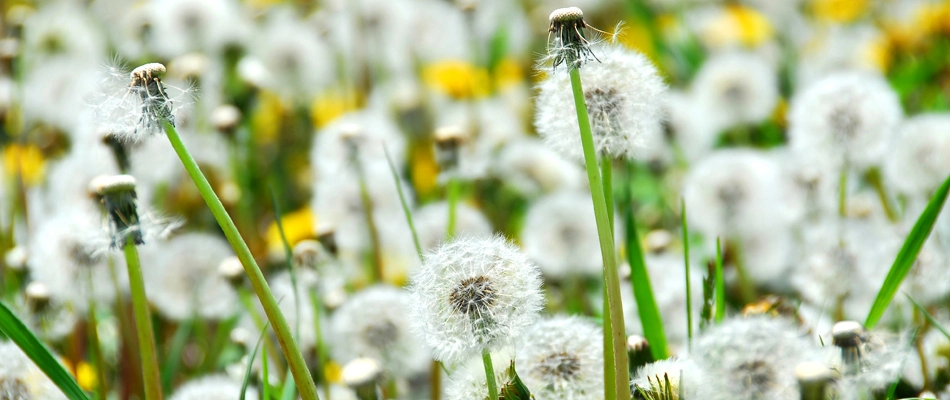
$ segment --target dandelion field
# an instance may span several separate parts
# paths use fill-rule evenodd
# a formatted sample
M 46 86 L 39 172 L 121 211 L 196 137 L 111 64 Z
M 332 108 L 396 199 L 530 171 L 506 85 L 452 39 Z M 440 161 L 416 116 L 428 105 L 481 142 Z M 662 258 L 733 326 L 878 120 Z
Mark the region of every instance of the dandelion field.
M 662 400 L 777 399 L 950 399 L 950 219 L 942 210 L 950 190 L 950 2 L 943 0 L 585 0 L 581 1 L 429 0 L 6 0 L 0 11 L 0 400 L 63 399 L 349 399 Z

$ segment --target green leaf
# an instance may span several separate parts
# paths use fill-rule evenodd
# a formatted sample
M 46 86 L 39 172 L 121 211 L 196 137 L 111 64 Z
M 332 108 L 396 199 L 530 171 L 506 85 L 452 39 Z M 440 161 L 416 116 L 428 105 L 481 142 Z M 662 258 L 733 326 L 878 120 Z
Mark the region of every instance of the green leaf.
M 625 207 L 625 219 L 627 254 L 628 262 L 630 266 L 632 287 L 644 335 L 649 344 L 654 360 L 661 360 L 669 357 L 666 337 L 661 315 L 653 294 L 649 276 L 636 230 L 632 207 Z
M 249 383 L 250 375 L 251 377 L 253 363 L 259 350 L 262 343 L 265 335 L 269 326 L 269 321 L 262 330 L 258 340 L 255 346 L 252 351 L 248 356 L 248 363 L 242 383 L 240 400 L 245 400 L 246 392 Z M 265 375 L 265 382 L 267 379 Z
M 520 379 L 515 368 L 515 362 L 512 360 L 505 372 L 507 376 L 507 384 L 500 389 L 499 400 L 530 400 L 534 399 L 529 390 Z
M 905 293 L 905 295 L 910 302 L 918 309 L 933 326 L 937 329 L 950 341 L 950 333 L 923 307 L 911 297 Z
M 0 301 L 0 330 L 24 352 L 52 381 L 70 400 L 90 400 L 86 394 L 71 375 L 55 358 L 51 353 L 39 340 L 12 312 L 4 303 Z
M 912 267 L 922 247 L 929 236 L 936 221 L 950 192 L 950 176 L 949 176 L 938 189 L 908 235 L 880 289 L 867 317 L 864 325 L 869 329 L 873 329 L 879 321 L 895 295 L 902 282 Z

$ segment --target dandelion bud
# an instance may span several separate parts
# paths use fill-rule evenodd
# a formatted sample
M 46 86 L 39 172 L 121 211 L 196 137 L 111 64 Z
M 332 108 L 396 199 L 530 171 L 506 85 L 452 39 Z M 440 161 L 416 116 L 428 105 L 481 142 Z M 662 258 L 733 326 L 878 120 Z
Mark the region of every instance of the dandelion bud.
M 382 378 L 383 371 L 380 365 L 376 360 L 369 358 L 358 358 L 351 361 L 344 366 L 341 373 L 343 381 L 346 385 L 355 391 L 357 396 L 361 400 L 375 400 L 379 398 L 376 387 L 376 383 Z
M 549 27 L 549 56 L 553 61 L 553 69 L 562 64 L 566 64 L 569 68 L 577 68 L 592 58 L 597 59 L 589 48 L 590 44 L 584 33 L 588 26 L 583 18 L 583 11 L 576 7 L 555 9 L 549 16 L 550 23 Z M 553 43 L 550 39 L 551 34 L 554 34 Z
M 91 185 L 95 190 L 111 219 L 111 227 L 113 231 L 113 247 L 123 247 L 127 239 L 132 241 L 136 246 L 144 243 L 136 205 L 135 178 L 129 175 L 116 175 L 114 176 L 101 176 L 94 179 Z
M 648 341 L 643 337 L 639 335 L 629 335 L 626 342 L 630 371 L 636 371 L 646 365 L 655 361 L 652 355 Z
M 841 355 L 845 365 L 853 372 L 860 370 L 860 363 L 863 350 L 861 346 L 867 339 L 868 333 L 860 323 L 853 321 L 841 321 L 834 324 L 832 328 L 833 344 L 841 349 Z
M 212 125 L 217 130 L 227 135 L 232 135 L 239 125 L 242 116 L 240 110 L 236 107 L 229 104 L 217 106 L 210 114 L 209 119 Z
M 5 264 L 10 270 L 17 272 L 24 272 L 26 269 L 28 257 L 27 249 L 22 246 L 16 246 L 8 251 L 4 256 Z
M 244 283 L 245 271 L 241 262 L 236 256 L 230 256 L 221 261 L 218 267 L 218 273 L 234 287 L 239 287 Z
M 457 170 L 459 163 L 459 156 L 460 148 L 465 142 L 467 138 L 464 132 L 458 126 L 446 126 L 437 129 L 434 135 L 436 152 L 435 157 L 441 171 L 446 172 L 451 172 Z
M 24 292 L 27 302 L 30 307 L 32 312 L 37 313 L 41 313 L 49 307 L 51 299 L 51 295 L 47 286 L 42 283 L 34 281 L 27 285 Z
M 833 377 L 831 370 L 822 363 L 814 362 L 804 362 L 795 367 L 795 375 L 800 387 L 801 396 L 801 400 L 826 400 L 827 386 Z

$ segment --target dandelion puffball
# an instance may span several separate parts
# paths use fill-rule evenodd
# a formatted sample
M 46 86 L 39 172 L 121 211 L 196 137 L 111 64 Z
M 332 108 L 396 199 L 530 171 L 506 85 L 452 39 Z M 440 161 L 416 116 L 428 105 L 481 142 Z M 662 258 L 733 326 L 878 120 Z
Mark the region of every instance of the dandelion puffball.
M 543 304 L 540 272 L 519 249 L 499 236 L 477 238 L 459 237 L 426 254 L 423 265 L 411 274 L 412 310 L 410 319 L 415 330 L 421 334 L 433 353 L 435 359 L 448 363 L 456 363 L 484 349 L 493 349 L 519 337 L 534 321 Z
M 522 380 L 537 398 L 544 399 L 600 400 L 604 398 L 603 388 L 603 334 L 600 328 L 588 321 L 575 317 L 558 316 L 547 319 L 536 324 L 525 333 L 523 343 L 519 348 L 516 355 L 516 366 Z

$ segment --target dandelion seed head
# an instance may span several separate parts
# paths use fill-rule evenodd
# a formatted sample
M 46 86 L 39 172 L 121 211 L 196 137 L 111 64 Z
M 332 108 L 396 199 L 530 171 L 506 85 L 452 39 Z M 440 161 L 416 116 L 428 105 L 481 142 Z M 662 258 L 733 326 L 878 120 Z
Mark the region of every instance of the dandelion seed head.
M 541 280 L 539 270 L 518 249 L 501 237 L 458 237 L 427 253 L 423 265 L 411 274 L 412 309 L 411 318 L 413 329 L 421 334 L 436 359 L 448 363 L 456 363 L 485 348 L 494 349 L 518 338 L 534 321 L 543 301 L 540 290 Z
M 910 196 L 919 203 L 929 200 L 929 196 L 943 181 L 950 172 L 950 161 L 946 156 L 950 151 L 950 113 L 928 113 L 914 116 L 908 119 L 901 124 L 891 155 L 885 159 L 884 172 L 891 187 Z
M 689 311 L 698 316 L 702 305 L 694 300 L 692 305 L 694 310 L 688 310 L 684 286 L 685 279 L 684 260 L 682 254 L 672 253 L 649 254 L 644 257 L 655 300 L 660 311 L 664 316 L 664 327 L 671 349 L 684 348 L 686 344 L 688 333 L 684 324 L 671 321 L 686 321 L 686 313 Z M 621 279 L 621 295 L 627 333 L 643 334 L 643 328 L 639 318 L 637 305 L 633 295 L 633 290 L 628 276 Z M 691 258 L 690 286 L 692 299 L 702 298 L 702 276 L 705 271 L 700 269 L 695 263 L 696 258 Z
M 714 55 L 704 63 L 691 84 L 691 90 L 699 107 L 707 109 L 708 115 L 712 116 L 714 125 L 719 130 L 738 125 L 756 123 L 768 117 L 773 111 L 779 96 L 777 71 L 762 57 L 749 53 L 733 52 Z
M 317 134 L 310 152 L 314 173 L 317 179 L 330 179 L 334 176 L 343 173 L 353 174 L 358 166 L 353 163 L 358 162 L 364 169 L 373 164 L 386 164 L 386 149 L 396 166 L 404 165 L 405 141 L 394 121 L 388 116 L 374 110 L 367 110 L 347 114 L 320 130 Z M 387 173 L 382 177 L 391 180 L 391 174 Z M 356 162 L 351 158 L 355 150 Z
M 666 86 L 651 62 L 641 54 L 614 44 L 607 44 L 591 47 L 602 62 L 588 64 L 582 71 L 583 89 L 592 129 L 595 151 L 602 156 L 613 158 L 639 158 L 649 153 L 644 144 L 662 142 L 661 136 Z M 566 74 L 555 74 L 539 84 L 535 127 L 546 143 L 560 153 L 573 160 L 583 160 L 582 150 L 571 85 Z
M 699 376 L 700 372 L 692 360 L 676 357 L 649 363 L 637 370 L 631 383 L 634 393 L 639 392 L 637 388 L 651 394 L 658 395 L 666 390 L 666 379 L 669 379 L 672 392 L 676 395 L 682 391 L 686 398 L 693 398 L 696 394 L 696 384 L 702 381 Z
M 897 94 L 881 76 L 868 73 L 849 72 L 830 75 L 805 89 L 792 99 L 788 115 L 790 145 L 793 151 L 814 162 L 829 164 L 835 171 L 847 164 L 859 170 L 863 170 L 882 161 L 884 153 L 904 115 Z
M 468 359 L 449 376 L 445 391 L 445 399 L 450 400 L 465 400 L 485 398 L 488 391 L 486 380 L 486 375 L 481 357 L 473 357 Z M 509 348 L 492 351 L 491 358 L 497 387 L 500 389 L 510 383 L 509 377 L 506 371 L 514 357 Z M 521 365 L 516 365 L 517 370 L 522 370 Z
M 526 216 L 521 236 L 525 253 L 538 264 L 544 274 L 553 278 L 566 278 L 575 279 L 579 276 L 589 276 L 599 274 L 603 268 L 592 203 L 590 196 L 582 192 L 562 191 L 541 198 L 531 205 Z
M 378 285 L 357 292 L 335 311 L 330 320 L 330 341 L 333 358 L 339 362 L 345 363 L 360 357 L 369 357 L 377 360 L 388 373 L 395 377 L 407 377 L 425 370 L 429 364 L 428 354 L 410 331 L 409 324 L 410 294 L 402 289 L 383 285 Z
M 219 266 L 233 254 L 230 247 L 226 241 L 213 235 L 202 233 L 187 233 L 174 237 L 165 243 L 142 247 L 143 259 L 147 256 L 154 262 L 154 267 L 143 270 L 150 301 L 162 315 L 173 320 L 184 321 L 196 315 L 211 320 L 220 320 L 233 315 L 236 311 L 237 295 L 231 285 L 218 271 Z
M 868 331 L 858 323 L 852 321 L 835 324 L 832 334 L 838 346 L 840 336 L 842 348 L 831 361 L 831 367 L 839 372 L 840 376 L 833 385 L 841 399 L 855 399 L 864 398 L 871 392 L 887 388 L 897 380 L 913 350 L 908 331 L 898 334 Z
M 44 399 L 55 400 L 66 399 L 66 397 L 46 375 L 13 342 L 2 341 L 0 345 L 0 360 L 4 360 L 0 365 L 0 398 L 14 400 Z
M 500 151 L 493 167 L 493 175 L 512 187 L 524 196 L 532 199 L 546 193 L 550 193 L 560 190 L 579 190 L 587 184 L 582 169 L 575 163 L 567 160 L 558 153 L 546 146 L 539 140 L 532 138 L 523 138 L 508 142 Z
M 548 399 L 603 399 L 603 335 L 600 329 L 591 322 L 575 317 L 556 316 L 542 320 L 527 330 L 517 351 L 516 364 L 520 377 L 536 397 Z
M 190 380 L 176 389 L 170 399 L 175 400 L 232 400 L 236 398 L 240 398 L 242 393 L 242 382 L 233 379 L 225 375 L 211 375 Z M 257 390 L 249 386 L 244 394 L 246 399 L 255 400 L 259 398 Z
M 821 360 L 821 350 L 813 344 L 789 321 L 764 317 L 750 317 L 729 320 L 708 330 L 696 342 L 691 353 L 698 368 L 702 370 L 705 384 L 698 388 L 703 399 L 797 399 L 799 394 L 793 368 L 801 362 Z

